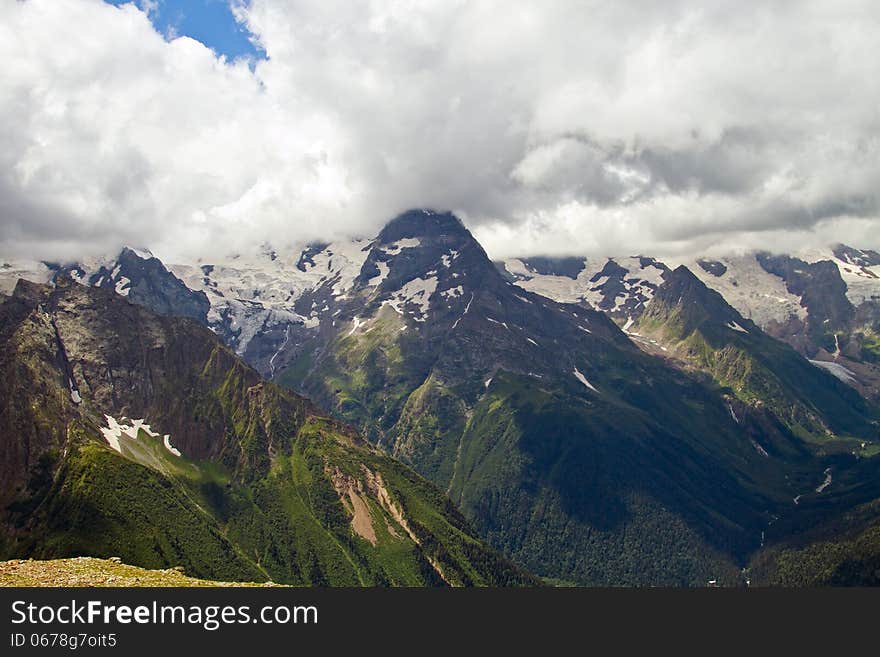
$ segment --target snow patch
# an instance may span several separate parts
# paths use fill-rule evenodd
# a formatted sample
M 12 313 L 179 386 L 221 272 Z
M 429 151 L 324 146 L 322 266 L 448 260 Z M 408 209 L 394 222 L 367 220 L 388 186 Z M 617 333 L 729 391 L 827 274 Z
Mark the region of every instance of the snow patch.
M 163 443 L 165 447 L 169 452 L 178 457 L 181 457 L 181 452 L 172 446 L 170 439 L 170 435 L 163 435 Z
M 739 419 L 736 415 L 732 406 L 732 405 L 729 404 L 728 406 L 730 414 L 733 420 L 738 424 L 740 424 L 740 420 Z
M 146 260 L 152 259 L 154 256 L 149 250 L 145 249 L 132 247 L 128 247 L 128 249 L 141 259 Z
M 769 457 L 769 455 L 766 451 L 756 440 L 752 439 L 751 442 L 753 446 L 757 453 L 764 457 Z
M 144 419 L 135 419 L 131 420 L 131 424 L 121 424 L 112 416 L 104 414 L 108 426 L 100 429 L 107 443 L 117 452 L 122 453 L 120 439 L 125 436 L 133 440 L 136 440 L 141 429 L 150 436 L 155 437 L 159 436 L 158 432 L 153 431 L 150 425 L 146 424 Z M 180 452 L 171 446 L 170 440 L 170 436 L 165 435 L 163 439 L 164 446 L 175 456 L 181 456 Z M 122 420 L 127 419 L 123 417 Z
M 115 284 L 115 292 L 122 296 L 128 296 L 130 290 L 128 287 L 130 283 L 130 279 L 122 275 Z
M 269 360 L 269 365 L 272 377 L 275 373 L 275 361 L 278 356 L 286 347 L 289 342 L 290 338 L 290 325 L 288 325 L 285 330 L 285 338 L 281 345 L 278 349 Z
M 744 333 L 748 333 L 748 331 L 741 326 L 736 322 L 731 321 L 727 323 L 727 327 L 733 330 Z
M 461 316 L 459 316 L 450 328 L 454 330 L 458 325 L 461 320 L 468 312 L 474 299 L 474 293 L 472 293 L 470 298 Z
M 389 255 L 396 255 L 406 248 L 414 248 L 420 246 L 421 242 L 418 238 L 404 238 L 381 248 L 381 251 Z
M 442 297 L 449 299 L 463 296 L 464 291 L 462 286 L 461 285 L 445 290 L 440 293 Z
M 450 267 L 452 262 L 461 254 L 457 251 L 451 249 L 448 254 L 442 254 L 441 261 L 444 267 Z
M 573 374 L 578 381 L 591 390 L 597 393 L 599 392 L 585 377 L 577 368 L 574 367 Z
M 77 405 L 82 403 L 82 399 L 78 390 L 75 385 L 74 381 L 69 378 L 69 388 L 72 402 Z
M 422 322 L 426 321 L 430 307 L 430 298 L 436 290 L 438 282 L 437 277 L 430 277 L 426 279 L 416 278 L 409 281 L 389 299 L 385 300 L 382 305 L 389 305 L 399 314 L 404 315 L 404 306 L 410 304 L 418 306 L 418 310 L 414 313 L 413 318 L 417 321 Z
M 357 329 L 366 324 L 366 321 L 362 321 L 359 317 L 353 317 L 353 325 L 351 329 L 347 335 L 350 336 L 354 334 Z
M 367 285 L 372 287 L 380 285 L 387 277 L 390 271 L 390 269 L 386 262 L 378 261 L 375 264 L 379 270 L 379 274 L 373 277 L 368 280 Z
M 815 489 L 815 492 L 820 494 L 827 488 L 831 485 L 832 481 L 832 472 L 830 467 L 824 470 L 825 478 L 822 484 Z
M 843 382 L 850 385 L 858 382 L 853 372 L 844 366 L 837 363 L 814 360 L 808 361 L 815 366 L 824 369 Z
M 536 341 L 529 337 L 526 337 L 527 341 L 536 346 L 540 346 L 539 345 Z

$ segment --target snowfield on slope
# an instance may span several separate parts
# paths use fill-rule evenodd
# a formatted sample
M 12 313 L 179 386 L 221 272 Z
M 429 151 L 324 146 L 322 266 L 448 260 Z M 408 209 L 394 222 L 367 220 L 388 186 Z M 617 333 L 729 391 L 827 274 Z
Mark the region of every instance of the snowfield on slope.
M 589 389 L 597 393 L 599 392 L 586 378 L 577 368 L 574 367 L 573 374 L 577 380 Z
M 233 256 L 210 263 L 194 265 L 168 265 L 169 270 L 181 279 L 190 289 L 205 291 L 211 304 L 208 320 L 214 328 L 226 320 L 231 330 L 240 332 L 233 345 L 237 353 L 243 354 L 255 335 L 266 328 L 300 323 L 309 328 L 317 328 L 322 308 L 313 307 L 305 316 L 295 313 L 292 306 L 305 294 L 327 284 L 336 298 L 343 298 L 352 287 L 367 256 L 366 239 L 333 243 L 301 260 L 304 249 L 292 249 L 286 257 L 269 251 L 245 256 Z M 383 280 L 387 274 L 387 265 L 380 263 L 380 274 Z
M 397 291 L 393 293 L 390 298 L 383 301 L 382 305 L 389 305 L 401 315 L 406 315 L 405 306 L 411 304 L 419 308 L 411 313 L 414 320 L 422 323 L 428 319 L 430 306 L 430 298 L 436 290 L 438 283 L 438 279 L 435 275 L 426 279 L 419 277 L 410 280 Z
M 752 253 L 747 255 L 723 257 L 718 259 L 727 269 L 721 276 L 716 276 L 704 270 L 695 260 L 686 262 L 685 266 L 707 286 L 715 290 L 744 317 L 751 320 L 761 327 L 765 327 L 772 321 L 783 323 L 793 316 L 803 320 L 808 315 L 799 297 L 790 293 L 782 279 L 765 271 Z
M 143 430 L 147 434 L 152 437 L 159 437 L 160 434 L 152 430 L 151 426 L 145 423 L 145 419 L 135 419 L 131 420 L 131 424 L 121 424 L 112 416 L 104 414 L 108 426 L 100 429 L 106 441 L 113 449 L 121 454 L 122 450 L 120 439 L 125 436 L 133 440 L 137 440 L 139 431 Z M 169 435 L 163 435 L 163 445 L 173 456 L 181 457 L 181 452 L 172 446 Z M 127 420 L 123 416 L 122 420 Z
M 850 385 L 858 382 L 857 381 L 855 374 L 850 370 L 841 364 L 832 362 L 815 360 L 808 361 L 815 366 L 824 369 L 843 382 Z
M 663 283 L 663 269 L 648 263 L 644 265 L 639 257 L 614 257 L 584 259 L 584 266 L 575 279 L 560 275 L 540 274 L 529 268 L 522 259 L 510 259 L 503 262 L 505 269 L 517 279 L 515 283 L 521 288 L 563 303 L 573 303 L 586 302 L 598 310 L 602 306 L 611 313 L 620 311 L 629 299 L 636 299 L 645 304 L 653 297 L 655 287 Z M 622 275 L 621 290 L 615 290 L 614 299 L 608 299 L 609 292 L 607 288 L 603 288 L 609 281 L 609 275 L 599 275 L 611 261 L 628 272 Z
M 858 266 L 835 256 L 833 249 L 829 248 L 805 250 L 796 255 L 802 260 L 812 263 L 822 260 L 830 260 L 837 266 L 840 273 L 847 286 L 846 296 L 854 306 L 858 306 L 870 299 L 880 299 L 880 265 L 868 266 Z

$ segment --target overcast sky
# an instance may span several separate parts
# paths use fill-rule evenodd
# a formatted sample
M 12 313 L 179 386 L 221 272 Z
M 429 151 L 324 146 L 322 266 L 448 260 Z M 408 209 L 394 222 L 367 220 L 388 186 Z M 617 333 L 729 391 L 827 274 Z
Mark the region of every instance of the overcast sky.
M 227 37 L 212 42 L 212 25 L 193 15 L 185 34 L 167 17 L 186 3 L 158 0 L 117 7 L 99 0 L 0 0 L 0 248 L 6 254 L 61 258 L 112 250 L 125 243 L 146 246 L 172 260 L 244 249 L 267 239 L 278 246 L 351 234 L 373 235 L 387 219 L 409 206 L 456 210 L 494 257 L 525 254 L 665 254 L 702 251 L 710 246 L 777 248 L 839 240 L 866 247 L 880 246 L 880 4 L 873 0 L 518 2 L 514 0 L 253 0 L 228 6 L 253 48 L 226 49 Z

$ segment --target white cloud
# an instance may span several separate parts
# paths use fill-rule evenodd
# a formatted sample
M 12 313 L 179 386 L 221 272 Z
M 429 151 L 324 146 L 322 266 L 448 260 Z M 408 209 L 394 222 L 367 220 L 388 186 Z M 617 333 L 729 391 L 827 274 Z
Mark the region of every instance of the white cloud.
M 493 255 L 530 252 L 680 252 L 703 248 L 719 239 L 732 246 L 840 239 L 876 249 L 880 164 L 880 11 L 874 2 L 564 2 L 316 0 L 255 0 L 235 7 L 269 56 L 251 71 L 246 62 L 227 62 L 186 36 L 166 42 L 134 4 L 116 9 L 97 0 L 29 0 L 0 6 L 0 238 L 6 249 L 46 256 L 104 250 L 125 242 L 146 244 L 163 255 L 239 249 L 270 238 L 275 244 L 375 231 L 382 222 L 409 206 L 428 206 L 458 210 Z

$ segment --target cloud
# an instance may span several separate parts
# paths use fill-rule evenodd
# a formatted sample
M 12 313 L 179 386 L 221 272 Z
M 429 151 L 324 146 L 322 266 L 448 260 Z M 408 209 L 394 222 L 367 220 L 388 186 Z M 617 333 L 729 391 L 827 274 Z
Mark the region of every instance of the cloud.
M 267 240 L 278 246 L 348 234 L 371 234 L 392 215 L 408 207 L 429 206 L 457 210 L 494 256 L 528 253 L 680 253 L 706 249 L 719 240 L 731 248 L 763 243 L 798 244 L 837 239 L 880 248 L 880 57 L 880 9 L 870 1 L 630 2 L 611 3 L 559 2 L 319 0 L 233 2 L 233 11 L 267 53 L 265 62 L 226 61 L 190 38 L 163 39 L 136 4 L 115 8 L 97 0 L 28 0 L 0 5 L 0 241 L 7 250 L 56 257 L 111 249 L 123 243 L 144 244 L 172 258 L 245 249 Z

